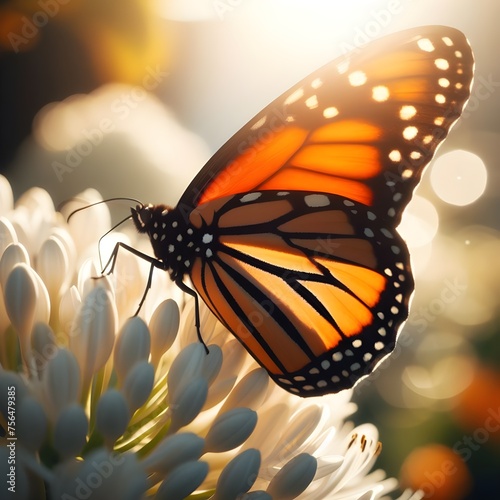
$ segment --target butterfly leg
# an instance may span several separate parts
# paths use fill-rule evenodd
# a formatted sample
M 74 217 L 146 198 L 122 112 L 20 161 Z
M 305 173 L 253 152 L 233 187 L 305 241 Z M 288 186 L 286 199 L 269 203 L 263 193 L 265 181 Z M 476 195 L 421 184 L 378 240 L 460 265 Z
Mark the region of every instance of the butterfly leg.
M 144 292 L 134 316 L 138 315 L 141 309 L 144 302 L 151 287 L 152 283 L 153 272 L 155 268 L 156 267 L 154 263 L 151 263 L 150 269 L 146 286 Z
M 118 242 L 115 246 L 109 259 L 101 272 L 103 275 L 109 267 L 107 274 L 113 273 L 119 249 L 122 248 L 128 251 L 134 255 L 150 263 L 150 269 L 146 286 L 144 292 L 134 316 L 138 315 L 149 291 L 151 287 L 154 268 L 157 268 L 166 271 L 168 266 L 162 261 L 141 252 L 132 247 L 121 242 Z
M 194 297 L 195 303 L 195 324 L 198 338 L 204 347 L 207 354 L 209 354 L 209 351 L 202 337 L 200 329 L 199 299 L 198 295 L 195 291 L 190 288 L 180 279 L 176 281 L 176 285 L 184 292 Z
M 166 271 L 168 268 L 164 262 L 141 252 L 134 248 L 122 242 L 118 242 L 115 246 L 110 257 L 101 272 L 104 273 L 109 266 L 108 274 L 112 273 L 114 269 L 119 249 L 122 248 L 142 259 L 150 263 L 150 269 L 146 286 L 137 310 L 133 316 L 137 316 L 140 311 L 150 289 L 152 284 L 152 280 L 154 269 L 157 268 Z M 202 337 L 200 329 L 199 299 L 197 293 L 186 285 L 181 279 L 177 279 L 175 282 L 178 287 L 184 292 L 194 297 L 195 303 L 195 324 L 198 338 L 204 347 L 207 354 L 210 353 Z

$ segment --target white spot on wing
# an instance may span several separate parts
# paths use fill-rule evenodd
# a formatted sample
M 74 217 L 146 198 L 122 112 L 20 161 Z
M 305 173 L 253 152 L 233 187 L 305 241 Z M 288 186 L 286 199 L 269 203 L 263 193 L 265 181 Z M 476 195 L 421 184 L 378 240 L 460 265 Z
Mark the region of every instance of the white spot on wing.
M 353 86 L 360 86 L 365 84 L 367 80 L 367 76 L 366 75 L 363 71 L 359 70 L 355 71 L 348 75 L 348 79 L 350 84 Z
M 252 192 L 254 193 L 249 193 L 241 197 L 240 200 L 243 203 L 254 201 L 259 198 L 262 194 L 261 192 Z
M 427 38 L 423 38 L 419 40 L 418 40 L 417 44 L 421 50 L 425 51 L 426 52 L 432 52 L 436 49 L 435 48 L 432 42 Z
M 312 195 L 307 195 L 303 198 L 307 206 L 312 207 L 322 207 L 330 205 L 330 201 L 328 197 L 326 195 L 320 194 L 310 194 Z
M 305 102 L 306 106 L 310 109 L 314 109 L 318 107 L 318 99 L 316 95 L 313 95 L 305 100 Z
M 304 95 L 304 91 L 303 88 L 300 88 L 296 90 L 286 98 L 284 103 L 285 105 L 289 105 L 299 100 Z
M 323 111 L 323 115 L 325 119 L 333 118 L 339 114 L 339 112 L 337 108 L 332 106 L 331 107 L 325 108 Z
M 323 85 L 323 81 L 319 77 L 317 78 L 311 82 L 311 87 L 315 89 L 316 89 L 322 86 Z
M 264 116 L 255 123 L 251 126 L 251 130 L 255 130 L 263 126 L 266 121 L 267 117 L 265 116 Z
M 389 90 L 386 86 L 381 85 L 374 87 L 372 90 L 372 97 L 375 101 L 380 102 L 388 101 L 387 100 L 389 96 L 390 95 Z

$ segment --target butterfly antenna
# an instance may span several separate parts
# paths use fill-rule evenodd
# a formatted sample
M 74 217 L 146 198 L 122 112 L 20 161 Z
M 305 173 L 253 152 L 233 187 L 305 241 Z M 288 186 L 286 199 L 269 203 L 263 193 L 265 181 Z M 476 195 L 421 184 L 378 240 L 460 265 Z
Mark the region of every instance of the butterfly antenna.
M 119 222 L 116 224 L 99 238 L 98 243 L 98 252 L 99 262 L 101 269 L 101 274 L 102 272 L 103 274 L 104 270 L 102 263 L 101 252 L 101 242 L 107 235 L 113 231 L 122 224 L 133 217 L 130 214 L 129 216 L 123 219 Z M 109 262 L 106 266 L 106 268 L 109 264 Z M 88 207 L 83 207 L 86 208 Z
M 143 207 L 143 203 L 141 201 L 134 198 L 126 197 L 116 197 L 114 198 L 110 198 L 86 205 L 75 210 L 71 212 L 67 218 L 67 222 L 77 213 L 100 204 L 116 201 L 130 201 L 135 203 Z M 122 221 L 116 226 L 109 231 L 111 231 L 128 219 L 128 217 Z M 73 200 L 68 201 L 74 201 Z
M 101 204 L 106 203 L 117 201 L 128 201 L 136 203 L 138 205 L 143 206 L 143 203 L 139 200 L 129 197 L 114 197 L 89 204 L 79 208 L 71 212 L 67 218 L 67 222 L 77 213 Z M 105 272 L 102 264 L 101 247 L 101 243 L 102 239 L 132 217 L 131 214 L 116 224 L 99 238 L 98 243 L 98 250 L 99 264 L 101 268 L 101 272 Z M 73 199 L 68 201 L 75 201 Z M 61 207 L 64 206 L 65 202 Z

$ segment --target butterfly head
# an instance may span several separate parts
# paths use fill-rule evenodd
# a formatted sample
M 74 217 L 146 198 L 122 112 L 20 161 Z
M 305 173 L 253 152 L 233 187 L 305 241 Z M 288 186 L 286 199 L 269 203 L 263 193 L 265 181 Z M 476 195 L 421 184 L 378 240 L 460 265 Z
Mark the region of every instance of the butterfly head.
M 135 208 L 131 208 L 131 217 L 137 230 L 141 233 L 147 233 L 154 232 L 153 229 L 156 229 L 159 222 L 164 222 L 165 219 L 172 210 L 171 207 L 161 204 L 155 205 L 149 204 L 145 205 L 139 203 Z
M 155 256 L 166 263 L 168 256 L 168 247 L 172 239 L 177 237 L 178 231 L 178 224 L 171 219 L 174 215 L 172 208 L 162 204 L 157 205 L 147 204 L 148 205 L 138 204 L 135 208 L 131 208 L 131 217 L 138 232 L 145 234 L 149 237 Z
M 154 206 L 150 204 L 146 205 L 138 204 L 135 208 L 131 208 L 131 216 L 135 226 L 137 230 L 141 233 L 147 233 L 151 225 L 152 217 Z

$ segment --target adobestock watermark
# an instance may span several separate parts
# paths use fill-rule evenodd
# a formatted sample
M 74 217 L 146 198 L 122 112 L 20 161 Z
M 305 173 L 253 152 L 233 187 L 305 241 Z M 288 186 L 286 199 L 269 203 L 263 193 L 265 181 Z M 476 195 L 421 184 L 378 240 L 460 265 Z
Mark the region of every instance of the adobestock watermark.
M 350 52 L 358 50 L 372 40 L 380 36 L 384 30 L 389 26 L 395 17 L 403 12 L 403 6 L 401 0 L 390 0 L 387 4 L 385 8 L 370 11 L 370 19 L 361 26 L 357 26 L 354 30 L 354 34 L 351 43 L 345 42 L 346 41 L 340 43 L 340 47 L 343 55 L 347 56 Z
M 499 434 L 500 430 L 500 407 L 495 409 L 490 407 L 487 411 L 488 414 L 484 421 L 482 426 L 476 428 L 471 434 L 465 435 L 452 446 L 453 451 L 459 455 L 464 462 L 466 462 L 470 460 L 474 452 L 479 451 L 484 444 L 489 441 L 493 434 Z
M 408 321 L 408 325 L 412 326 L 417 333 L 423 333 L 430 325 L 436 321 L 438 317 L 444 314 L 451 304 L 455 303 L 457 299 L 466 293 L 468 285 L 461 282 L 458 277 L 451 279 L 447 278 L 444 282 L 444 286 L 439 295 L 433 299 L 424 306 L 420 306 L 417 310 L 413 310 L 411 315 Z
M 125 463 L 125 456 L 113 452 L 112 454 L 96 459 L 90 461 L 90 464 L 86 463 L 87 469 L 90 465 L 91 471 L 84 476 L 75 478 L 74 494 L 65 493 L 61 495 L 61 500 L 86 500 L 92 497 L 92 492 L 97 490 L 102 486 L 104 482 L 112 476 L 116 469 Z
M 59 182 L 63 181 L 64 175 L 72 172 L 80 165 L 84 158 L 88 157 L 92 153 L 96 147 L 100 145 L 106 135 L 115 131 L 120 123 L 126 120 L 137 107 L 147 98 L 148 94 L 158 87 L 164 80 L 168 73 L 157 64 L 154 68 L 149 66 L 147 67 L 141 84 L 133 87 L 116 98 L 110 104 L 108 117 L 102 118 L 94 127 L 81 130 L 82 140 L 67 152 L 63 162 L 59 161 L 52 161 L 52 168 Z
M 7 37 L 15 53 L 17 53 L 34 38 L 38 35 L 39 31 L 48 24 L 48 22 L 58 14 L 62 6 L 66 5 L 72 0 L 39 0 L 35 3 L 38 5 L 39 9 L 29 16 L 22 16 L 21 18 L 22 24 L 20 28 L 20 32 L 9 32 Z
M 232 194 L 232 187 L 236 178 L 242 180 L 255 174 L 255 166 L 258 166 L 259 155 L 262 155 L 262 162 L 270 161 L 265 154 L 266 147 L 275 140 L 277 135 L 285 132 L 286 123 L 293 118 L 293 112 L 288 112 L 288 105 L 286 101 L 281 109 L 275 108 L 251 125 L 248 132 L 235 148 L 237 153 L 227 161 L 227 156 L 222 160 L 227 162 L 225 168 L 220 170 L 214 169 L 208 173 L 212 178 L 208 188 L 198 192 L 193 187 L 193 195 L 195 199 L 202 194 L 210 198 L 216 198 Z M 176 208 L 180 213 L 187 224 L 192 210 L 192 205 L 179 203 Z M 239 133 L 227 142 L 233 142 L 236 137 L 243 135 Z M 217 159 L 217 152 L 211 160 Z M 233 148 L 224 147 L 226 151 Z M 246 130 L 246 126 L 241 130 Z
M 223 21 L 227 14 L 231 13 L 238 7 L 243 3 L 243 0 L 213 0 L 213 6 L 214 10 L 219 20 Z
M 455 442 L 451 449 L 465 464 L 471 459 L 475 452 L 479 451 L 491 438 L 493 434 L 498 434 L 500 430 L 500 407 L 495 409 L 490 407 L 487 412 L 488 414 L 485 419 L 483 425 L 478 427 L 471 433 L 462 437 L 462 438 Z M 424 474 L 426 481 L 421 484 L 419 488 L 424 492 L 426 498 L 430 498 L 434 495 L 436 491 L 443 487 L 449 477 L 461 472 L 459 467 L 451 459 L 444 459 L 437 470 L 427 471 Z
M 489 74 L 488 76 L 480 75 L 475 78 L 470 98 L 462 114 L 462 119 L 454 126 L 456 127 L 460 126 L 463 121 L 469 117 L 481 107 L 481 103 L 489 99 L 500 86 L 500 81 L 495 81 L 493 75 Z
M 400 333 L 398 337 L 393 350 L 379 363 L 373 371 L 360 379 L 357 377 L 351 377 L 351 380 L 356 384 L 354 387 L 354 392 L 358 394 L 370 387 L 391 365 L 395 361 L 415 343 L 415 337 L 403 329 Z
M 362 383 L 355 386 L 355 391 L 359 392 L 367 388 L 381 376 L 383 372 L 389 368 L 393 362 L 397 360 L 402 353 L 415 343 L 416 339 L 415 334 L 423 333 L 430 325 L 436 321 L 438 317 L 445 313 L 449 306 L 465 293 L 468 287 L 462 283 L 456 277 L 452 279 L 448 278 L 445 279 L 439 295 L 432 299 L 425 306 L 420 306 L 418 310 L 411 308 L 409 318 L 399 335 L 393 351 L 385 358 L 369 376 L 363 379 Z
M 447 477 L 452 476 L 459 471 L 456 464 L 451 459 L 446 459 L 441 462 L 439 470 L 425 471 L 424 474 L 426 481 L 419 485 L 419 490 L 424 493 L 424 498 L 432 498 L 436 492 L 438 490 L 443 487 L 447 480 Z

